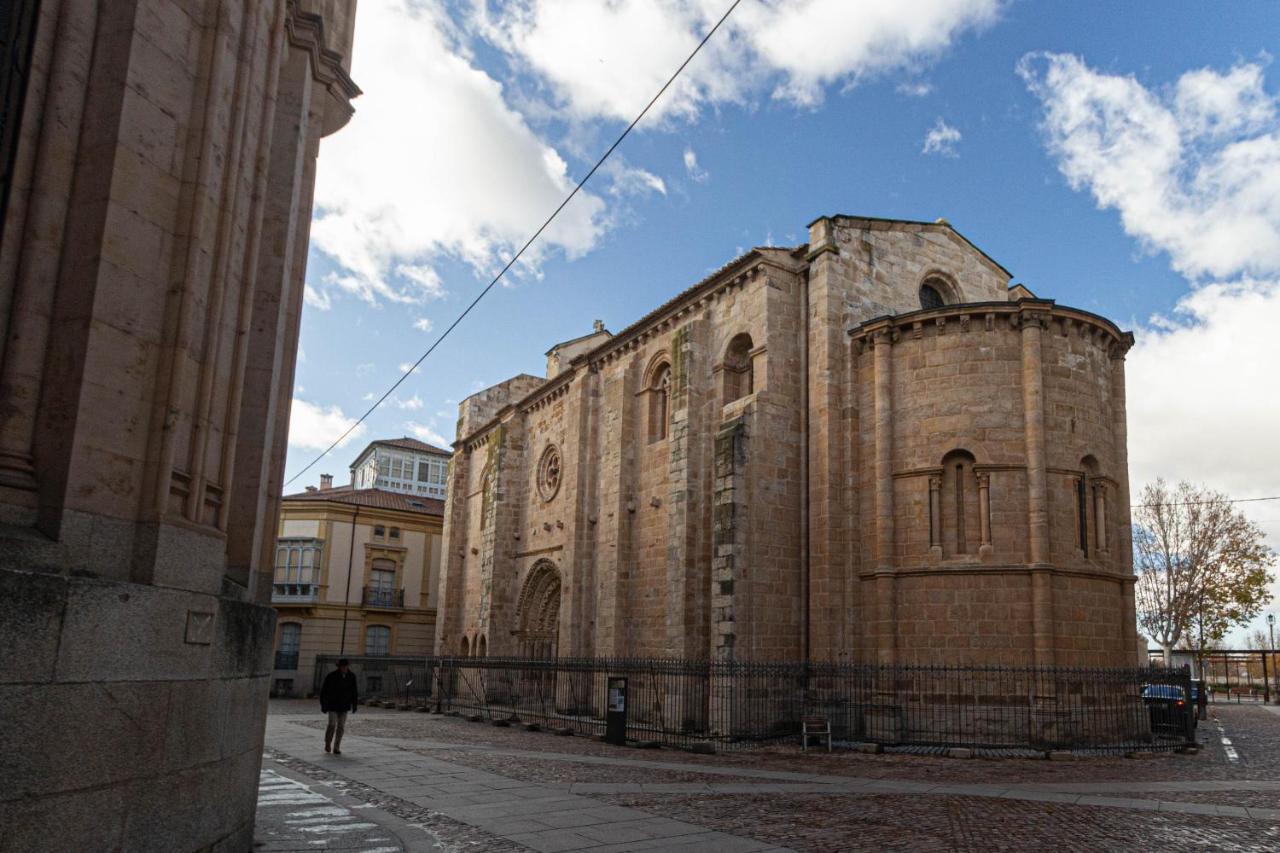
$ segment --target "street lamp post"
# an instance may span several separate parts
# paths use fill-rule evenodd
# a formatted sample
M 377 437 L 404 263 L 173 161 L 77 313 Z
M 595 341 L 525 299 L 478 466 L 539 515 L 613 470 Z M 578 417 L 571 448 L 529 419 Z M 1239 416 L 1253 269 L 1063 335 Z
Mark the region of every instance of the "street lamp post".
M 1267 616 L 1267 620 L 1269 632 L 1269 655 L 1271 659 L 1273 678 L 1277 678 L 1277 692 L 1280 692 L 1280 673 L 1276 673 L 1276 659 L 1275 652 L 1276 650 L 1274 632 L 1275 620 L 1275 614 L 1270 612 Z

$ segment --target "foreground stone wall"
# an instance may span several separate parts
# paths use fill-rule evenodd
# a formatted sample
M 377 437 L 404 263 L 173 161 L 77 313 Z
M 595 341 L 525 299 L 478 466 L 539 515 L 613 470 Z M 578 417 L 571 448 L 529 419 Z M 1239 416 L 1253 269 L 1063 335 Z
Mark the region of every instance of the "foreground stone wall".
M 347 122 L 358 90 L 348 75 L 354 0 L 274 0 L 270 2 L 18 0 L 32 27 L 31 50 L 1 74 L 20 67 L 25 96 L 19 122 L 0 245 L 0 547 L 0 655 L 13 663 L 0 679 L 0 725 L 13 748 L 0 798 L 0 820 L 14 849 L 249 850 L 272 646 L 271 569 L 310 222 L 315 161 L 321 138 Z

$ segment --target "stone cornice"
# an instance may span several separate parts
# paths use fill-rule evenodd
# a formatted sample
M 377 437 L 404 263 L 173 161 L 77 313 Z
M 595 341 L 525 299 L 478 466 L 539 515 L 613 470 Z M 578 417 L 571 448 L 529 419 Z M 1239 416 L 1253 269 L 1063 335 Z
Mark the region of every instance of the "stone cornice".
M 800 275 L 804 267 L 788 265 L 767 253 L 769 249 L 755 249 L 741 256 L 620 332 L 608 341 L 572 360 L 570 364 L 576 367 L 587 364 L 595 368 L 621 357 L 654 337 L 669 332 L 694 313 L 704 308 L 734 288 L 739 288 L 773 268 L 788 275 Z
M 940 334 L 956 331 L 963 333 L 978 328 L 988 331 L 993 330 L 997 322 L 1006 323 L 1013 330 L 1033 324 L 1039 325 L 1048 334 L 1074 335 L 1094 342 L 1105 349 L 1111 358 L 1122 358 L 1134 342 L 1132 333 L 1122 331 L 1110 320 L 1083 310 L 1057 305 L 1053 300 L 1023 299 L 1015 302 L 993 302 L 963 303 L 871 319 L 849 330 L 850 339 L 859 351 L 879 343 L 896 343 L 904 337 L 919 338 L 930 328 Z
M 309 52 L 312 57 L 311 69 L 315 80 L 327 86 L 334 87 L 349 100 L 359 96 L 362 92 L 343 66 L 342 55 L 326 47 L 324 34 L 325 24 L 320 15 L 298 9 L 296 0 L 289 0 L 285 27 L 290 44 Z
M 1053 565 L 1013 564 L 993 564 L 966 560 L 933 565 L 917 565 L 898 568 L 869 570 L 859 573 L 859 579 L 864 581 L 883 576 L 896 577 L 959 574 L 993 574 L 998 575 L 1044 573 L 1051 575 L 1078 577 L 1121 583 L 1134 582 L 1134 576 L 1099 569 L 1062 567 Z

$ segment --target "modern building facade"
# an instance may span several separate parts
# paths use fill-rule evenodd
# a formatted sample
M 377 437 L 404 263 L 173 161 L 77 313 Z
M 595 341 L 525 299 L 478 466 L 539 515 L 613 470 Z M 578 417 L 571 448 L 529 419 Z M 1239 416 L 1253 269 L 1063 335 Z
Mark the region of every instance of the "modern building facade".
M 1137 647 L 1129 531 L 1124 360 L 1133 338 L 1104 318 L 1037 297 L 948 224 L 834 216 L 813 221 L 806 246 L 751 250 L 615 335 L 602 328 L 551 350 L 545 378 L 523 374 L 462 401 L 449 486 L 436 647 L 461 654 L 659 656 L 932 664 L 1132 665 Z
M 428 656 L 434 649 L 436 610 L 435 594 L 441 562 L 444 501 L 376 488 L 331 487 L 323 479 L 321 488 L 283 497 L 275 553 L 275 573 L 271 602 L 278 611 L 272 689 L 277 696 L 299 696 L 311 694 L 317 655 Z M 367 681 L 366 689 L 376 693 L 383 685 Z
M 408 494 L 424 495 L 431 498 L 444 499 L 450 452 L 413 438 L 406 438 L 378 440 L 370 443 L 351 466 L 351 486 L 356 489 L 378 488 Z
M 18 0 L 0 5 L 0 329 L 0 654 L 9 664 L 0 680 L 0 725 L 8 747 L 0 801 L 6 850 L 250 850 L 276 623 L 271 604 L 276 526 L 312 207 L 315 160 L 322 139 L 347 123 L 358 90 L 348 73 L 355 0 L 264 0 L 252 3 Z

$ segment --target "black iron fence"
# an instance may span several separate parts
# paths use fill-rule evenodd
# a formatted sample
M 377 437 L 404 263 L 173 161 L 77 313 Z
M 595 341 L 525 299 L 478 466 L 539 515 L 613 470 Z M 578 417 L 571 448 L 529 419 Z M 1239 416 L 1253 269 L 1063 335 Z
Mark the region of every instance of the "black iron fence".
M 607 679 L 627 678 L 626 737 L 685 747 L 701 742 L 726 747 L 797 739 L 805 716 L 826 716 L 836 741 L 902 746 L 1056 750 L 1097 750 L 1172 749 L 1187 745 L 1190 730 L 1170 723 L 1169 697 L 1190 696 L 1190 671 L 1164 668 L 1095 669 L 955 666 L 886 666 L 825 663 L 716 662 L 673 659 L 591 659 L 435 658 L 427 661 L 434 683 L 433 709 L 531 723 L 584 735 L 604 734 Z
M 372 699 L 387 699 L 406 704 L 417 705 L 425 704 L 431 696 L 432 680 L 428 661 L 419 657 L 359 656 L 346 656 L 350 670 L 356 676 L 359 694 L 362 702 Z M 340 655 L 317 655 L 313 680 L 313 693 L 318 695 L 325 676 L 335 669 Z

